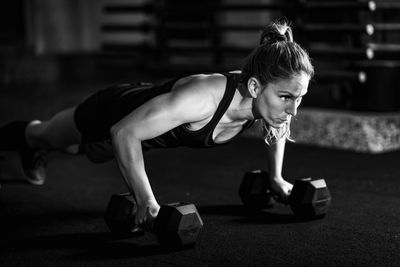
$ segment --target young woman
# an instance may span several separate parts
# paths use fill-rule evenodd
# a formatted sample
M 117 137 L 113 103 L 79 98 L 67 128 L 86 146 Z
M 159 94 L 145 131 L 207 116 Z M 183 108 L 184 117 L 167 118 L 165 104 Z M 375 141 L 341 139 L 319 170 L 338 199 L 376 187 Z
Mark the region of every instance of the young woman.
M 60 112 L 47 121 L 15 122 L 8 124 L 0 130 L 1 140 L 9 140 L 1 147 L 19 150 L 24 170 L 32 184 L 43 184 L 45 177 L 44 166 L 40 156 L 42 151 L 61 150 L 76 153 L 85 153 L 93 162 L 102 162 L 115 157 L 128 188 L 135 197 L 138 205 L 136 222 L 140 225 L 152 220 L 157 214 L 160 207 L 152 191 L 144 166 L 143 152 L 151 148 L 184 146 L 195 147 L 210 147 L 227 143 L 251 126 L 255 120 L 262 120 L 265 133 L 265 140 L 270 146 L 270 174 L 269 183 L 272 191 L 282 200 L 286 199 L 292 187 L 281 175 L 285 143 L 290 134 L 290 122 L 307 91 L 309 81 L 313 75 L 314 70 L 307 52 L 293 41 L 291 29 L 286 23 L 275 23 L 268 26 L 261 34 L 260 43 L 249 56 L 241 71 L 227 73 L 201 74 L 176 78 L 159 85 L 143 84 L 125 84 L 105 89 L 96 93 L 77 106 Z

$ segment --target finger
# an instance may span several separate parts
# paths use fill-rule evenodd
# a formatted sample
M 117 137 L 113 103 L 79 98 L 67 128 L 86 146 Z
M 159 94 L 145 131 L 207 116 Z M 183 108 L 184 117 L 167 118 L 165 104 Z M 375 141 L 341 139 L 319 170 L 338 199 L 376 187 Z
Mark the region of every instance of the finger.
M 145 221 L 146 222 L 144 222 L 139 225 L 138 225 L 140 229 L 144 230 L 145 231 L 150 232 L 149 224 Z
M 271 196 L 278 202 L 285 204 L 287 204 L 287 197 L 285 195 L 275 194 Z

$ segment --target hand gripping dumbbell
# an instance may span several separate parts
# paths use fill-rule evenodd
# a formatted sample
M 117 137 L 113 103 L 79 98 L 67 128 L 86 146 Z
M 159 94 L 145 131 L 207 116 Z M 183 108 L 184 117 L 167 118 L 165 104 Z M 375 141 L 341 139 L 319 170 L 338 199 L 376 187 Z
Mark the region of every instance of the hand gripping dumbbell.
M 316 179 L 307 178 L 296 180 L 295 182 L 287 202 L 290 205 L 293 212 L 297 217 L 305 219 L 311 219 L 325 216 L 329 208 L 331 201 L 331 196 L 324 179 Z M 268 182 L 269 176 L 268 172 L 262 170 L 248 171 L 245 174 L 239 188 L 239 194 L 244 205 L 253 210 L 259 210 L 271 207 L 273 202 L 271 193 L 268 187 Z
M 154 233 L 161 245 L 172 247 L 184 247 L 194 245 L 203 226 L 203 222 L 194 204 L 180 202 L 162 205 L 150 231 Z M 111 232 L 119 236 L 128 237 L 143 232 L 134 222 L 137 206 L 135 201 L 132 195 L 128 193 L 112 195 L 108 204 L 104 217 L 107 224 Z

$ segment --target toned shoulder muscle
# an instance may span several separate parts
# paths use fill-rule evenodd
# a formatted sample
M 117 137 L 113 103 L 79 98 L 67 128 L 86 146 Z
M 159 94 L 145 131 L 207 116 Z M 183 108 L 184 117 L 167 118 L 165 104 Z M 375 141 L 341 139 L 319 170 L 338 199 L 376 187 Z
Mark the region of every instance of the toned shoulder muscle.
M 203 120 L 213 115 L 218 105 L 217 99 L 222 87 L 224 89 L 226 80 L 217 74 L 215 75 L 195 75 L 184 78 L 178 81 L 171 92 L 156 97 L 145 103 L 130 113 L 113 127 L 112 131 L 118 131 L 123 130 L 124 132 L 141 140 L 147 140 L 158 136 L 180 125 Z

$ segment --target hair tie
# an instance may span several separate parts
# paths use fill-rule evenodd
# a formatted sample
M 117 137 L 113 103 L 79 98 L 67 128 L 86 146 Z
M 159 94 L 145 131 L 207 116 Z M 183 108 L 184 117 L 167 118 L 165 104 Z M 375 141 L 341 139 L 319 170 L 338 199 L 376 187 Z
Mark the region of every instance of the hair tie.
M 261 38 L 260 46 L 261 45 L 272 44 L 283 41 L 285 42 L 287 41 L 287 37 L 286 35 L 275 32 L 269 32 Z

